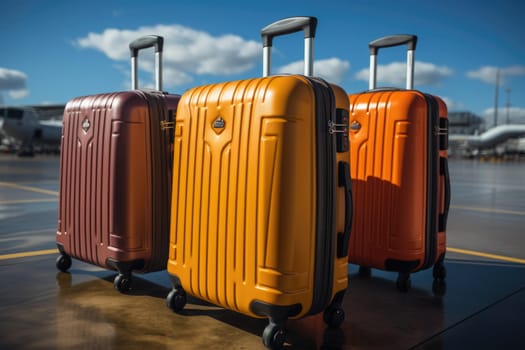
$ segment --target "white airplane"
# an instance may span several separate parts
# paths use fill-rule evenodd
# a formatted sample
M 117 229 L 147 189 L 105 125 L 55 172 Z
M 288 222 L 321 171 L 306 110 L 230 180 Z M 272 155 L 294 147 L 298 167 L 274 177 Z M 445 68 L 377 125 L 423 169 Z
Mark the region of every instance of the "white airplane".
M 449 142 L 458 143 L 463 143 L 473 148 L 491 148 L 509 139 L 521 137 L 525 135 L 525 125 L 515 124 L 507 124 L 505 125 L 501 125 L 492 128 L 479 135 L 449 135 Z
M 513 139 L 519 139 L 525 136 L 525 125 L 519 124 L 506 124 L 504 125 L 500 125 L 492 128 L 479 135 L 467 135 L 453 134 L 449 135 L 449 147 L 458 148 L 466 152 L 466 154 L 475 154 L 482 150 L 489 149 L 493 149 L 508 140 Z
M 62 122 L 61 120 L 41 120 L 36 107 L 29 106 L 19 107 L 4 107 L 0 106 L 0 129 L 6 137 L 16 140 L 20 145 L 18 153 L 21 156 L 34 156 L 34 151 L 36 145 L 48 150 L 58 151 L 60 146 Z

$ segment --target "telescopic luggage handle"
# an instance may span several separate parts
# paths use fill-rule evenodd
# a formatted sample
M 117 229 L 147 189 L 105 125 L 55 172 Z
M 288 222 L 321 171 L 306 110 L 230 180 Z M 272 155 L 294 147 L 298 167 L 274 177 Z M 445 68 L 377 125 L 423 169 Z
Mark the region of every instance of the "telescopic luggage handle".
M 373 41 L 369 43 L 370 55 L 370 64 L 369 89 L 371 90 L 376 88 L 377 60 L 377 55 L 380 48 L 392 47 L 394 46 L 407 45 L 407 54 L 406 89 L 413 89 L 414 83 L 414 54 L 417 42 L 417 35 L 402 34 L 404 35 L 397 35 L 387 36 Z
M 313 41 L 315 34 L 317 23 L 317 17 L 302 16 L 297 17 L 291 17 L 279 20 L 267 26 L 261 30 L 261 34 L 263 43 L 263 77 L 266 77 L 270 75 L 272 42 L 274 37 L 294 33 L 302 30 L 304 33 L 305 42 L 304 61 L 304 75 L 309 76 L 313 76 Z
M 131 59 L 131 88 L 134 90 L 138 88 L 138 66 L 137 62 L 138 58 L 138 52 L 143 49 L 154 47 L 155 49 L 155 68 L 156 86 L 156 90 L 162 91 L 162 61 L 163 41 L 164 41 L 163 37 L 154 35 L 150 35 L 142 37 L 135 40 L 129 44 Z

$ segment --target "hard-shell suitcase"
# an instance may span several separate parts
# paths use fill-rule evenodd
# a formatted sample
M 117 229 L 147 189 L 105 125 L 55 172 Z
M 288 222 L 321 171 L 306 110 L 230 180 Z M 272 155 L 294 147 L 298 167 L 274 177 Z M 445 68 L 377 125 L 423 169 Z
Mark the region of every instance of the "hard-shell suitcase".
M 310 76 L 313 67 L 311 50 L 317 21 L 315 17 L 293 17 L 276 22 L 263 29 L 264 77 L 195 87 L 182 95 L 176 118 L 172 207 L 170 249 L 167 269 L 174 287 L 167 297 L 167 306 L 176 311 L 182 310 L 186 302 L 186 293 L 249 316 L 270 319 L 262 337 L 266 347 L 280 348 L 285 340 L 285 323 L 287 319 L 324 312 L 325 321 L 334 328 L 342 323 L 344 316 L 341 304 L 347 285 L 347 248 L 351 216 L 351 183 L 349 171 L 348 134 L 348 97 L 344 90 Z M 269 63 L 273 37 L 302 30 L 305 34 L 305 75 L 270 75 Z
M 57 259 L 56 265 L 59 270 L 66 271 L 71 267 L 71 258 L 118 271 L 113 285 L 120 291 L 126 291 L 131 287 L 131 271 L 150 272 L 165 269 L 168 255 L 172 156 L 173 118 L 180 96 L 162 92 L 162 60 L 163 38 L 158 36 L 145 36 L 130 43 L 132 70 L 132 90 L 74 98 L 67 103 L 63 117 L 62 140 L 60 163 L 60 191 L 56 242 L 61 255 Z M 154 47 L 156 55 L 156 90 L 137 90 L 137 61 L 139 49 Z
M 369 91 L 350 95 L 350 119 L 351 171 L 355 211 L 349 249 L 349 262 L 360 266 L 360 274 L 369 275 L 371 267 L 398 272 L 397 287 L 404 292 L 410 288 L 410 273 L 434 266 L 434 279 L 433 290 L 437 295 L 445 292 L 445 274 L 444 259 L 446 248 L 445 236 L 447 216 L 450 203 L 450 183 L 447 164 L 448 130 L 447 108 L 442 99 L 413 89 L 414 55 L 417 39 L 415 35 L 396 35 L 382 38 L 370 43 L 370 80 Z M 407 44 L 407 89 L 385 88 L 376 88 L 377 53 L 380 48 Z

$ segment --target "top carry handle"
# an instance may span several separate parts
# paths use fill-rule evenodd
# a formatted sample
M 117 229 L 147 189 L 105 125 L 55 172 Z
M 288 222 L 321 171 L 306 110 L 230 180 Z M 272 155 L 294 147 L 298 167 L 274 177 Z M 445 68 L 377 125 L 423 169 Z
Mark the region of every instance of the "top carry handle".
M 398 46 L 406 44 L 407 46 L 407 56 L 406 89 L 413 89 L 414 83 L 414 54 L 417 42 L 417 35 L 393 35 L 391 36 L 387 36 L 373 41 L 369 43 L 370 55 L 370 63 L 369 86 L 369 90 L 375 89 L 376 85 L 377 63 L 377 55 L 380 48 Z
M 297 32 L 302 30 L 304 33 L 305 42 L 304 61 L 304 75 L 309 76 L 313 76 L 313 41 L 315 34 L 317 23 L 317 17 L 293 17 L 282 19 L 267 26 L 261 30 L 261 34 L 263 42 L 263 77 L 266 77 L 270 75 L 272 42 L 274 37 Z
M 130 51 L 131 57 L 131 88 L 134 90 L 138 88 L 138 66 L 137 62 L 138 56 L 138 52 L 143 49 L 154 47 L 155 49 L 155 68 L 156 86 L 156 90 L 162 91 L 162 61 L 163 41 L 164 41 L 163 37 L 154 35 L 149 35 L 147 36 L 141 37 L 135 40 L 129 44 Z

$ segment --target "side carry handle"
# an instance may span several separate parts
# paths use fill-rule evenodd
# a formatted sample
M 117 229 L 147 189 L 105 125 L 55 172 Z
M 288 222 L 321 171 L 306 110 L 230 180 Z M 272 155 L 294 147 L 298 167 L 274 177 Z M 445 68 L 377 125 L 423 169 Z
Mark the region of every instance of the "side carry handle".
M 450 177 L 448 165 L 448 159 L 444 157 L 440 157 L 440 171 L 444 178 L 444 212 L 439 215 L 438 222 L 438 232 L 446 231 L 446 227 L 450 208 L 451 198 L 451 190 Z
M 270 70 L 271 64 L 271 50 L 274 37 L 302 31 L 304 32 L 305 43 L 304 62 L 305 60 L 304 75 L 309 76 L 313 76 L 313 38 L 314 40 L 317 24 L 317 18 L 308 16 L 300 16 L 282 19 L 271 24 L 262 29 L 261 33 L 263 44 L 263 77 L 267 77 L 271 74 Z
M 380 38 L 369 43 L 370 55 L 370 64 L 369 89 L 371 90 L 376 88 L 377 62 L 377 57 L 379 49 L 389 47 L 404 45 L 407 44 L 407 72 L 406 89 L 413 89 L 414 83 L 414 57 L 417 41 L 417 36 L 409 34 L 402 34 L 400 35 L 393 35 Z
M 135 40 L 129 44 L 131 59 L 131 88 L 134 90 L 138 88 L 138 66 L 137 62 L 138 58 L 138 52 L 143 49 L 154 47 L 155 51 L 155 70 L 156 90 L 162 91 L 162 62 L 163 42 L 164 40 L 162 36 L 150 35 L 142 37 Z
M 345 195 L 345 211 L 344 232 L 338 232 L 337 239 L 337 257 L 340 258 L 346 257 L 348 254 L 353 215 L 353 199 L 351 185 L 350 171 L 350 167 L 348 162 L 339 162 L 339 186 L 344 187 Z

